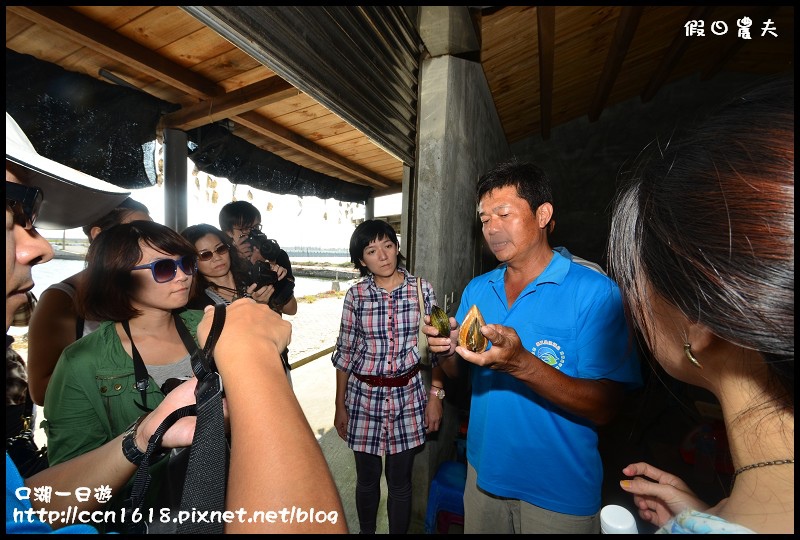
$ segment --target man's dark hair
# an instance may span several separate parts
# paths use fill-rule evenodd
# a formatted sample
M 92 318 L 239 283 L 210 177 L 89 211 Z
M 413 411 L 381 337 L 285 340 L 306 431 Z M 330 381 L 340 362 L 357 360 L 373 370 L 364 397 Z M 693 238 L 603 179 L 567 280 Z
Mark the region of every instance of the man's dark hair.
M 519 197 L 527 201 L 533 213 L 545 202 L 553 204 L 553 198 L 550 180 L 544 170 L 531 163 L 520 163 L 513 157 L 511 160 L 501 163 L 480 178 L 477 185 L 476 194 L 476 203 L 478 203 L 485 194 L 493 190 L 509 186 L 514 186 Z
M 252 204 L 246 201 L 234 201 L 223 206 L 219 214 L 219 219 L 220 229 L 224 232 L 232 231 L 234 227 L 245 227 L 253 225 L 257 221 L 261 221 L 261 215 L 258 209 Z

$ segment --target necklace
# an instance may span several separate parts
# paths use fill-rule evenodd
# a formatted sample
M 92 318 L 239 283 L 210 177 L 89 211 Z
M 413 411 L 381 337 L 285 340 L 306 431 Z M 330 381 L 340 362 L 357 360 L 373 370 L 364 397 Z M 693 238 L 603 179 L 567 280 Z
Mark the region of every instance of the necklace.
M 776 460 L 756 463 L 742 467 L 736 470 L 733 475 L 734 479 L 740 474 L 748 470 L 769 466 L 776 465 L 790 464 L 794 464 L 794 459 L 779 459 L 781 460 Z
M 231 302 L 241 297 L 244 297 L 244 294 L 240 295 L 240 291 L 235 288 L 231 288 L 213 283 L 211 283 L 212 287 L 218 290 L 222 290 L 232 294 L 232 298 Z

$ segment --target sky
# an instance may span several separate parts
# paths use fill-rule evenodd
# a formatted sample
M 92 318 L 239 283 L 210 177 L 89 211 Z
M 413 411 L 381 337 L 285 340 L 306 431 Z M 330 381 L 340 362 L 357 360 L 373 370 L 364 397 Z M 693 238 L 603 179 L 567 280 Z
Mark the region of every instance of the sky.
M 218 214 L 223 205 L 234 200 L 246 200 L 254 204 L 261 212 L 263 229 L 267 236 L 274 239 L 283 247 L 347 248 L 354 228 L 352 219 L 364 219 L 365 205 L 315 197 L 300 197 L 293 195 L 279 195 L 256 189 L 246 185 L 234 185 L 224 178 L 217 178 L 202 172 L 193 177 L 193 164 L 190 160 L 187 167 L 191 174 L 187 180 L 188 225 L 207 223 L 219 227 Z M 147 206 L 154 221 L 164 223 L 164 186 L 156 185 L 151 187 L 132 190 L 131 197 Z M 402 194 L 375 198 L 375 216 L 381 216 L 401 213 Z M 85 239 L 82 229 L 78 228 L 65 231 L 66 238 Z M 62 236 L 54 230 L 52 236 Z

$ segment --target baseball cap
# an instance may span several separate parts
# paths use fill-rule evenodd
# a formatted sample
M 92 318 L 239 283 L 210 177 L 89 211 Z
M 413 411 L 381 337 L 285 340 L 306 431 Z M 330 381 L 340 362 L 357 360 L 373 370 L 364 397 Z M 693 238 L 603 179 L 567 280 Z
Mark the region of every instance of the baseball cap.
M 30 170 L 29 184 L 42 190 L 43 197 L 35 227 L 45 229 L 69 229 L 83 226 L 103 216 L 119 205 L 130 195 L 128 191 L 40 155 L 12 116 L 6 111 L 6 159 Z

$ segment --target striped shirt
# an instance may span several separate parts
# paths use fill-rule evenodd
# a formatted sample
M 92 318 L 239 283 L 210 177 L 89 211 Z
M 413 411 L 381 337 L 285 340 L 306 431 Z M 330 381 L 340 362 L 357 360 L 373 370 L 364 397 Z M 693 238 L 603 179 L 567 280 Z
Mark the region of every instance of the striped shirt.
M 389 293 L 376 285 L 374 279 L 370 276 L 353 285 L 347 292 L 344 300 L 340 331 L 332 358 L 333 367 L 350 373 L 344 401 L 349 417 L 347 432 L 347 444 L 353 450 L 377 455 L 394 454 L 422 445 L 425 441 L 424 413 L 428 398 L 421 373 L 417 373 L 405 387 L 371 387 L 351 374 L 398 377 L 412 370 L 419 361 L 417 342 L 420 319 L 416 279 L 400 266 L 399 270 L 405 278 L 402 284 Z M 437 301 L 430 283 L 421 279 L 426 315 Z M 435 366 L 435 356 L 431 355 Z

